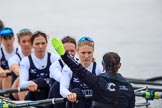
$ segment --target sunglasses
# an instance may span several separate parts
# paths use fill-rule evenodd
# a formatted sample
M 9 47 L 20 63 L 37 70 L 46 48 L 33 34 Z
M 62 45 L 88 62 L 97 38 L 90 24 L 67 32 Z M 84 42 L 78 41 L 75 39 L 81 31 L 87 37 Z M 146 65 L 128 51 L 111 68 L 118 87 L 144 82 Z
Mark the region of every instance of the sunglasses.
M 26 34 L 32 34 L 32 32 L 28 29 L 22 29 L 17 33 L 17 37 L 18 36 Z
M 80 38 L 78 42 L 78 44 L 87 40 L 87 41 L 91 42 L 95 42 L 92 40 L 92 38 L 84 36 L 85 37 Z
M 27 33 L 32 34 L 30 30 L 28 29 L 22 29 L 16 34 L 19 36 L 22 34 L 27 34 L 25 33 L 29 34 Z
M 1 28 L 0 35 L 1 36 L 3 37 L 4 36 L 13 36 L 14 35 L 12 29 L 10 28 L 4 28 L 2 30 Z

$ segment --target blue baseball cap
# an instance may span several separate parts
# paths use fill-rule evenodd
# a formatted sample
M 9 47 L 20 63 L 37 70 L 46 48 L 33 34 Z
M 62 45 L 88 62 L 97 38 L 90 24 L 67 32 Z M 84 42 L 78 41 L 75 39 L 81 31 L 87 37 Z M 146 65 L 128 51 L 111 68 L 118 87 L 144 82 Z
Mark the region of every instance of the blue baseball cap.
M 9 36 L 14 36 L 13 30 L 10 28 L 9 28 L 5 27 L 7 28 L 2 28 L 0 32 L 0 36 L 2 37 Z

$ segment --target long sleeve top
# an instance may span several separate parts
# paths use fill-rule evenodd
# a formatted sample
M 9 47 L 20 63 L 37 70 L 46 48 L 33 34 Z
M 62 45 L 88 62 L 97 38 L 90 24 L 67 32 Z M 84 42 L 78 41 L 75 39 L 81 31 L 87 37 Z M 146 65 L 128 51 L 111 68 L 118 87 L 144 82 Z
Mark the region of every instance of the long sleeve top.
M 99 102 L 104 103 L 108 103 L 110 107 L 111 108 L 113 108 L 113 105 L 116 104 L 118 105 L 118 108 L 134 108 L 135 104 L 135 96 L 133 88 L 129 82 L 127 82 L 127 80 L 120 74 L 116 74 L 114 77 L 114 74 L 109 72 L 103 73 L 102 75 L 98 76 L 92 74 L 87 70 L 80 64 L 76 61 L 69 55 L 66 52 L 65 54 L 61 56 L 63 60 L 68 66 L 71 70 L 77 74 L 80 80 L 84 82 L 88 86 L 93 89 L 93 100 Z

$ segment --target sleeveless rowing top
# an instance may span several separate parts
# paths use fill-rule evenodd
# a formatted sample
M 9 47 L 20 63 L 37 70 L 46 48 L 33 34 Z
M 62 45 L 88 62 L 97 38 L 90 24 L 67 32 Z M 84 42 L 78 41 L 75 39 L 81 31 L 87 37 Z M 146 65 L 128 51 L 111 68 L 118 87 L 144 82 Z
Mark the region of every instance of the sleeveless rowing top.
M 1 51 L 2 55 L 0 62 L 2 63 L 0 63 L 2 68 L 5 69 L 9 69 L 8 61 L 6 59 L 3 49 L 1 47 Z M 17 47 L 16 50 L 16 54 L 18 50 L 18 49 Z
M 29 80 L 33 80 L 39 78 L 45 78 L 46 79 L 47 78 L 48 80 L 49 76 L 49 68 L 51 64 L 50 58 L 51 54 L 49 52 L 48 55 L 47 60 L 48 58 L 47 62 L 48 60 L 47 65 L 44 69 L 37 69 L 33 62 L 31 55 L 29 56 L 28 56 L 30 64 L 29 73 Z

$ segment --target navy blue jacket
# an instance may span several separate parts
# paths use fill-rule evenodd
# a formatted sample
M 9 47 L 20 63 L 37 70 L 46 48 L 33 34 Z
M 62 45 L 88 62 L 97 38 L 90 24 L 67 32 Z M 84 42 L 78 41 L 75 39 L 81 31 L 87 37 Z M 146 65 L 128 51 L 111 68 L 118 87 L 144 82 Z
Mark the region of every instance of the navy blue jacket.
M 84 82 L 88 86 L 93 89 L 93 101 L 102 104 L 109 108 L 134 108 L 135 104 L 135 96 L 133 88 L 129 82 L 120 74 L 116 74 L 109 72 L 104 73 L 98 76 L 94 75 L 89 72 L 80 64 L 76 61 L 67 53 L 65 53 L 65 54 L 61 56 L 63 60 L 71 69 L 71 70 L 77 74 L 80 80 Z M 106 108 L 104 107 L 100 106 L 102 107 L 100 108 Z M 95 108 L 97 108 L 96 106 Z

